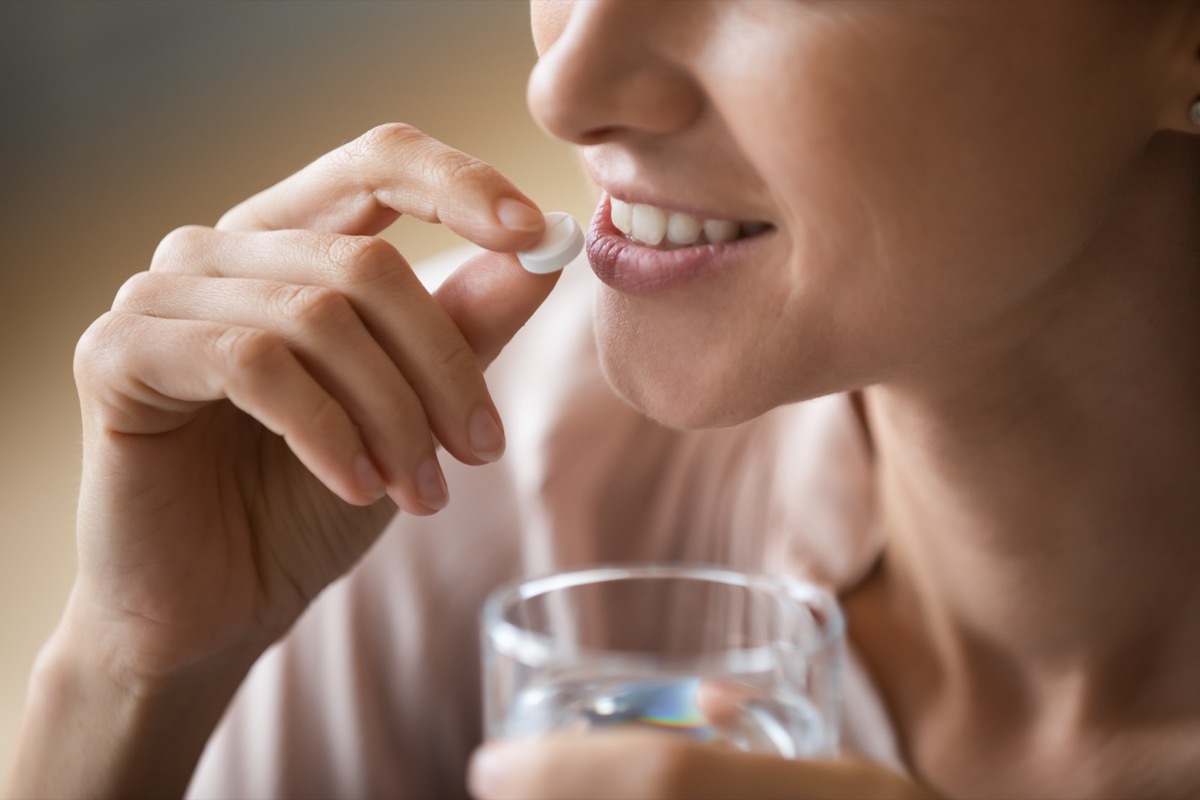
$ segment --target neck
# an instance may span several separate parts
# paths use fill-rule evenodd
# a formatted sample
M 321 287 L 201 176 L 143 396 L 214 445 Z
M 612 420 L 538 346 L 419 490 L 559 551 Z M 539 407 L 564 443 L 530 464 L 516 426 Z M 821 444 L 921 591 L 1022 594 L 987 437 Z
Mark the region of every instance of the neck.
M 1072 704 L 1072 718 L 1162 710 L 1185 695 L 1200 713 L 1194 676 L 1200 664 L 1200 398 L 1200 148 L 1173 138 L 1156 142 L 1128 192 L 1084 253 L 1067 268 L 1069 289 L 1049 288 L 1020 312 L 1022 319 L 957 350 L 922 375 L 865 391 L 866 414 L 877 451 L 883 521 L 889 537 L 889 587 L 898 606 L 919 617 L 946 685 L 996 694 L 997 678 L 1031 702 L 1050 696 Z M 970 688 L 971 676 L 988 675 L 989 685 Z

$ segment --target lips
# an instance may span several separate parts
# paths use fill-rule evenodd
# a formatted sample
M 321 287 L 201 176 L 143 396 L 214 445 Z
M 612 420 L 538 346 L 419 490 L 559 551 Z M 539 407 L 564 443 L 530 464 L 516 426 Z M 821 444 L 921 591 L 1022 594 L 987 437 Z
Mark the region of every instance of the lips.
M 728 220 L 709 220 L 688 216 L 699 223 L 699 231 L 692 235 L 690 244 L 673 243 L 665 235 L 657 237 L 658 220 L 654 218 L 655 213 L 663 215 L 665 228 L 677 213 L 662 211 L 654 207 L 623 203 L 605 195 L 598 207 L 589 227 L 586 247 L 591 267 L 602 282 L 620 292 L 637 295 L 648 295 L 680 287 L 718 271 L 751 265 L 760 259 L 775 230 L 770 224 L 756 222 L 740 223 Z M 621 231 L 613 221 L 614 212 L 623 222 L 629 211 L 637 211 L 640 206 L 643 219 L 650 218 L 649 225 L 640 229 L 635 225 L 630 226 L 634 238 Z M 650 239 L 657 238 L 656 247 L 634 240 L 640 232 L 645 237 L 648 230 Z M 712 228 L 724 241 L 708 241 L 707 228 Z M 689 230 L 694 231 L 696 226 L 688 225 Z M 677 234 L 676 239 L 689 238 Z

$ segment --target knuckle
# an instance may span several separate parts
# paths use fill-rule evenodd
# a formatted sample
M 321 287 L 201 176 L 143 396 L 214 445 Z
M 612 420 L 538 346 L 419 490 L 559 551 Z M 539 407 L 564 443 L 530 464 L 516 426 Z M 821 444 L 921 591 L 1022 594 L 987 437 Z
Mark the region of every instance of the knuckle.
M 77 382 L 81 382 L 84 377 L 93 373 L 97 365 L 110 353 L 123 351 L 119 343 L 128 335 L 128 321 L 125 315 L 110 310 L 97 318 L 82 334 L 75 347 L 73 365 Z
M 383 154 L 394 154 L 397 150 L 419 146 L 429 141 L 429 137 L 413 126 L 406 123 L 396 122 L 388 122 L 377 126 L 369 130 L 345 146 L 341 152 L 353 162 L 367 158 L 376 158 Z
M 215 355 L 219 362 L 227 364 L 235 373 L 269 372 L 279 364 L 281 357 L 285 355 L 286 345 L 278 335 L 261 329 L 238 327 L 230 327 L 225 329 L 213 339 L 212 347 Z
M 277 314 L 306 330 L 322 330 L 340 325 L 351 311 L 349 303 L 341 293 L 328 287 L 313 285 L 285 285 L 270 291 L 269 302 Z
M 473 376 L 480 371 L 475 355 L 456 332 L 441 333 L 432 340 L 427 356 L 434 374 L 454 377 Z
M 459 152 L 452 152 L 436 160 L 435 164 L 441 181 L 447 184 L 454 185 L 489 183 L 498 178 L 498 174 L 488 165 L 484 162 Z
M 314 405 L 306 416 L 305 427 L 327 437 L 341 434 L 345 425 L 345 411 L 330 394 L 321 394 L 315 401 Z
M 335 238 L 328 246 L 327 257 L 335 273 L 334 278 L 339 285 L 349 287 L 375 283 L 386 279 L 394 273 L 402 258 L 397 250 L 383 238 L 371 236 L 345 236 Z
M 418 172 L 439 183 L 452 184 L 463 182 L 476 182 L 497 179 L 500 175 L 486 162 L 453 148 L 413 127 L 403 123 L 391 123 L 375 128 L 360 138 L 359 151 L 376 157 L 383 155 L 394 158 L 403 153 Z
M 190 255 L 198 250 L 208 239 L 211 229 L 197 225 L 185 225 L 177 228 L 168 233 L 159 243 L 151 259 L 150 270 L 169 269 L 185 261 Z
M 148 271 L 136 273 L 128 278 L 118 290 L 115 296 L 112 308 L 117 311 L 136 312 L 144 309 L 144 299 L 155 290 L 157 283 L 155 276 Z
M 409 391 L 399 391 L 394 393 L 388 405 L 383 423 L 388 431 L 403 432 L 408 440 L 415 442 L 419 441 L 421 436 L 427 436 L 429 431 L 429 423 L 424 409 L 414 395 Z

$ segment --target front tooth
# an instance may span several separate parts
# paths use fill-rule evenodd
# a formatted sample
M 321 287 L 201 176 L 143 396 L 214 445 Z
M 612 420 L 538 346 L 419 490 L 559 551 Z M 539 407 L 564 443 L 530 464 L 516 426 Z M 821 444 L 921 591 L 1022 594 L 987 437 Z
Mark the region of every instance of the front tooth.
M 677 212 L 671 214 L 667 222 L 666 237 L 671 243 L 682 245 L 690 245 L 698 239 L 703 229 L 703 225 L 700 220 L 686 213 Z
M 634 204 L 632 212 L 632 229 L 629 235 L 636 240 L 648 245 L 657 246 L 664 238 L 666 231 L 667 219 L 665 213 L 656 207 L 643 204 Z
M 714 219 L 704 221 L 703 228 L 707 238 L 710 243 L 718 243 L 731 241 L 737 238 L 740 226 L 738 222 L 730 220 L 720 220 Z
M 610 214 L 613 225 L 624 234 L 629 235 L 632 229 L 632 205 L 626 202 L 614 198 L 610 198 Z

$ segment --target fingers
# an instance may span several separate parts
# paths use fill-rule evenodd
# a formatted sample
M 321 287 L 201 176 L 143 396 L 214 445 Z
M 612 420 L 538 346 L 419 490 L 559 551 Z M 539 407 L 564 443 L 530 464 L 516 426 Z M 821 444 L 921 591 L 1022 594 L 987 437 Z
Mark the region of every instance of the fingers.
M 303 229 L 358 235 L 374 235 L 390 225 L 402 213 L 429 222 L 441 222 L 465 238 L 490 250 L 512 252 L 534 245 L 543 230 L 542 215 L 528 198 L 488 164 L 447 146 L 408 125 L 394 123 L 378 127 L 232 209 L 216 225 L 221 230 L 264 230 Z
M 472 465 L 498 459 L 504 450 L 504 434 L 481 372 L 545 298 L 558 276 L 529 276 L 509 253 L 537 243 L 544 227 L 542 213 L 494 169 L 403 124 L 379 127 L 229 211 L 214 229 L 188 227 L 170 234 L 157 249 L 150 272 L 135 277 L 122 290 L 113 309 L 81 344 L 77 361 L 83 399 L 122 431 L 163 432 L 183 424 L 206 403 L 226 398 L 287 440 L 303 463 L 344 500 L 360 504 L 379 498 L 382 484 L 403 509 L 425 514 L 446 504 L 446 490 L 433 447 L 436 439 L 455 457 Z M 397 251 L 375 235 L 402 213 L 444 224 L 492 252 L 471 260 L 431 297 Z M 302 424 L 310 414 L 320 414 L 321 426 L 311 431 Z
M 471 465 L 498 460 L 504 449 L 503 431 L 481 371 L 482 363 L 474 347 L 486 347 L 492 357 L 537 307 L 554 284 L 554 278 L 524 275 L 511 256 L 496 254 L 469 262 L 448 284 L 445 294 L 454 296 L 453 317 L 429 295 L 399 253 L 389 243 L 374 237 L 350 237 L 301 231 L 262 233 L 225 233 L 202 228 L 184 228 L 168 237 L 155 253 L 151 276 L 143 276 L 135 289 L 122 290 L 123 302 L 134 303 L 134 294 L 143 297 L 132 310 L 159 315 L 192 318 L 225 314 L 235 298 L 209 297 L 193 284 L 177 284 L 175 302 L 165 298 L 171 282 L 148 279 L 155 273 L 181 273 L 217 277 L 259 279 L 279 284 L 324 286 L 345 299 L 344 308 L 352 311 L 419 401 L 435 436 L 453 456 Z M 246 307 L 237 319 L 222 318 L 231 323 L 248 324 L 251 315 L 283 317 L 317 310 L 292 301 L 282 310 L 267 302 L 263 308 Z M 454 285 L 495 292 L 494 298 L 468 288 L 455 293 Z M 297 325 L 279 317 L 273 327 L 283 333 L 282 325 Z M 354 347 L 349 347 L 345 356 L 354 358 Z M 321 300 L 320 295 L 308 294 L 308 300 Z M 464 326 L 475 341 L 464 336 Z
M 304 466 L 348 504 L 370 505 L 385 495 L 385 487 L 355 426 L 340 404 L 311 376 L 279 336 L 266 331 L 205 321 L 181 321 L 109 312 L 92 325 L 80 343 L 76 361 L 76 377 L 83 395 L 95 401 L 91 412 L 103 416 L 106 427 L 122 433 L 153 434 L 172 429 L 169 417 L 189 412 L 201 404 L 225 398 L 283 438 Z M 190 366 L 186 371 L 178 368 L 182 359 Z
M 426 293 L 402 255 L 383 239 L 365 236 L 353 237 L 293 230 L 264 233 L 224 232 L 198 226 L 186 226 L 173 231 L 159 244 L 151 263 L 151 271 L 178 272 L 216 277 L 251 277 L 277 281 L 313 283 L 337 288 L 351 298 L 372 329 L 386 330 L 389 320 L 405 318 L 405 304 L 424 302 Z M 488 365 L 544 301 L 557 282 L 561 273 L 535 274 L 526 271 L 513 254 L 485 252 L 468 259 L 434 291 L 437 303 L 483 367 Z M 454 336 L 443 325 L 430 338 L 445 342 Z M 414 346 L 426 353 L 430 341 L 414 342 Z M 400 352 L 397 340 L 388 352 Z
M 434 297 L 460 332 L 474 354 L 481 368 L 489 365 L 544 301 L 556 284 L 561 273 L 533 274 L 526 271 L 514 255 L 486 252 L 469 259 L 447 278 L 434 293 Z
M 480 800 L 601 800 L 635 797 L 640 798 L 704 800 L 807 800 L 916 800 L 932 796 L 906 778 L 874 765 L 850 760 L 794 761 L 689 741 L 680 737 L 640 732 L 622 732 L 579 736 L 551 736 L 535 741 L 503 741 L 488 744 L 473 757 L 468 781 L 471 792 Z
M 336 401 L 356 427 L 374 464 L 378 466 L 401 507 L 413 508 L 416 503 L 435 510 L 445 504 L 445 491 L 423 403 L 395 365 L 371 335 L 344 295 L 328 287 L 236 278 L 216 280 L 197 276 L 143 273 L 130 280 L 116 298 L 115 312 L 175 319 L 217 322 L 235 328 L 256 328 L 274 333 L 318 384 Z
M 190 226 L 171 233 L 158 248 L 149 272 L 133 276 L 120 291 L 113 307 L 117 315 L 213 323 L 232 329 L 258 330 L 270 334 L 328 397 L 339 405 L 400 508 L 426 514 L 446 504 L 446 486 L 433 449 L 435 437 L 455 457 L 472 465 L 498 459 L 504 450 L 503 430 L 481 371 L 547 296 L 557 277 L 526 274 L 512 255 L 485 253 L 468 261 L 431 297 L 396 250 L 383 239 L 292 230 L 261 233 L 229 232 Z M 123 350 L 162 349 L 165 339 L 143 340 L 132 327 Z M 181 352 L 171 365 L 182 374 L 205 364 Z M 112 378 L 130 385 L 134 376 L 123 374 Z M 148 404 L 138 408 L 148 416 Z

